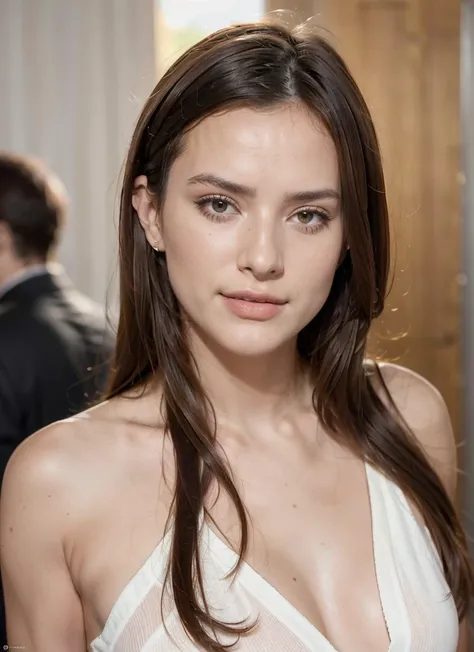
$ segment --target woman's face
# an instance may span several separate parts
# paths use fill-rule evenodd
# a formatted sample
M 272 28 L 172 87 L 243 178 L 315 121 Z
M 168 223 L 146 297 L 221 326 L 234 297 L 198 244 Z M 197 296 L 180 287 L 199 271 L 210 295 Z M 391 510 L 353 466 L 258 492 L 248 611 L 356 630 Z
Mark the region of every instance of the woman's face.
M 151 244 L 165 252 L 171 284 L 190 326 L 192 336 L 214 343 L 231 353 L 246 356 L 267 354 L 295 341 L 298 334 L 321 309 L 328 296 L 344 244 L 340 204 L 340 183 L 335 146 L 321 124 L 301 106 L 291 105 L 265 112 L 243 108 L 206 118 L 188 133 L 183 151 L 171 167 L 164 202 L 159 216 L 147 205 L 144 191 L 134 196 L 134 203 Z

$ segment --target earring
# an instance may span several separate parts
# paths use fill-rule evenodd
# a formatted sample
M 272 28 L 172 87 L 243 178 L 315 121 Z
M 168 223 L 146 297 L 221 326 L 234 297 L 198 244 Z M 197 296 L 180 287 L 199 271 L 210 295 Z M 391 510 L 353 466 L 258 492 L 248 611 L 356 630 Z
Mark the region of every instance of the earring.
M 157 252 L 159 251 L 158 242 L 159 241 L 155 241 L 153 245 L 152 246 L 153 249 Z

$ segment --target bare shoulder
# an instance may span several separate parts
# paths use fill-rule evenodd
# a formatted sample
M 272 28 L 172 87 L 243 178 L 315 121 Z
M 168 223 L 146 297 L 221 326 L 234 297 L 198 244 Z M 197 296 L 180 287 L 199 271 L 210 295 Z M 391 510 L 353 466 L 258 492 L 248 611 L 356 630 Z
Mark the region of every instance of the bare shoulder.
M 8 463 L 3 480 L 1 496 L 2 513 L 5 517 L 10 509 L 15 510 L 19 506 L 23 511 L 27 505 L 34 504 L 36 511 L 43 510 L 44 516 L 52 510 L 60 514 L 67 506 L 69 501 L 76 500 L 79 496 L 85 497 L 84 489 L 87 484 L 84 475 L 88 466 L 87 462 L 96 458 L 103 444 L 102 429 L 99 422 L 87 411 L 76 417 L 52 424 L 26 438 L 15 450 Z M 92 479 L 94 469 L 92 464 L 89 468 L 88 478 Z M 83 492 L 74 493 L 82 485 Z
M 5 471 L 0 503 L 0 530 L 2 575 L 9 635 L 14 640 L 22 640 L 28 649 L 37 650 L 55 649 L 80 651 L 85 649 L 83 607 L 80 597 L 80 589 L 87 585 L 87 566 L 83 561 L 92 559 L 101 537 L 108 544 L 102 547 L 102 554 L 107 554 L 118 516 L 123 520 L 125 531 L 134 524 L 134 514 L 143 501 L 143 514 L 151 502 L 146 500 L 151 496 L 156 509 L 158 462 L 164 446 L 156 398 L 152 396 L 147 406 L 141 395 L 134 399 L 118 397 L 67 420 L 56 423 L 30 436 L 16 449 Z
M 35 433 L 23 441 L 9 460 L 4 477 L 1 496 L 2 514 L 6 514 L 10 510 L 25 509 L 25 503 L 34 506 L 35 512 L 54 513 L 54 518 L 63 520 L 65 528 L 72 527 L 97 504 L 97 496 L 107 494 L 107 488 L 121 486 L 124 475 L 128 475 L 133 464 L 146 459 L 152 445 L 155 461 L 160 449 L 156 444 L 158 429 L 137 419 L 141 408 L 140 400 L 128 400 L 118 397 L 88 410 L 72 418 L 55 423 Z
M 425 378 L 413 371 L 401 366 L 390 363 L 380 363 L 379 368 L 384 382 L 397 409 L 415 436 L 430 462 L 439 475 L 451 497 L 455 495 L 457 476 L 457 449 L 449 414 L 445 401 L 439 391 Z

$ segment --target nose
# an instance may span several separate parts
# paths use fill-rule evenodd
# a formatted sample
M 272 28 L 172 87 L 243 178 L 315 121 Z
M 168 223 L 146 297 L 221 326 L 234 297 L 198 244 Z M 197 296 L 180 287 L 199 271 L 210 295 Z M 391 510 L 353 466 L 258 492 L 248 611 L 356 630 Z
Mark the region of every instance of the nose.
M 258 281 L 264 281 L 270 279 L 276 279 L 282 276 L 284 272 L 283 247 L 279 225 L 267 216 L 250 220 L 242 225 L 243 231 L 238 259 L 238 270 L 251 272 Z

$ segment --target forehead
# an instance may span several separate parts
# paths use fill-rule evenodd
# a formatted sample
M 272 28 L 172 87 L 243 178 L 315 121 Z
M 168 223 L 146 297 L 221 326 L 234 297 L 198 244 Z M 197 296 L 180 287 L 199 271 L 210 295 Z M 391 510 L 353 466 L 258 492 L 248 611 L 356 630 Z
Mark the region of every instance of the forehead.
M 248 108 L 239 108 L 208 117 L 195 126 L 187 135 L 183 152 L 175 163 L 174 175 L 189 177 L 205 172 L 210 172 L 257 188 L 271 185 L 274 193 L 278 188 L 283 192 L 321 186 L 339 189 L 339 179 L 337 153 L 333 142 L 322 123 L 304 107 L 297 105 L 287 105 L 269 110 L 259 110 Z

